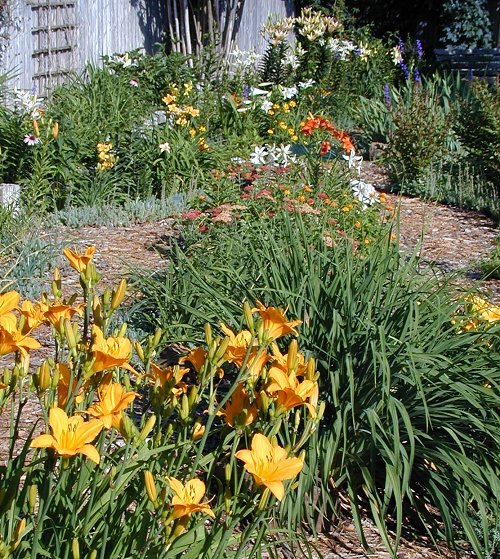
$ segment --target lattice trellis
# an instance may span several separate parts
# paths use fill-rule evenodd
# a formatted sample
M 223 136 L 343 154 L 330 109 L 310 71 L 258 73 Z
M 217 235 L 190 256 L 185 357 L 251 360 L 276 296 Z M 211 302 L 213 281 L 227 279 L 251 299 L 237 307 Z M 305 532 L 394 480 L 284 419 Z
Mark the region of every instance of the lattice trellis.
M 37 91 L 43 95 L 51 87 L 62 82 L 67 74 L 77 69 L 77 33 L 78 29 L 77 22 L 76 1 L 38 0 L 30 0 L 28 4 L 33 12 L 33 25 L 31 31 L 34 42 L 33 56 L 35 64 L 35 71 L 33 77 Z

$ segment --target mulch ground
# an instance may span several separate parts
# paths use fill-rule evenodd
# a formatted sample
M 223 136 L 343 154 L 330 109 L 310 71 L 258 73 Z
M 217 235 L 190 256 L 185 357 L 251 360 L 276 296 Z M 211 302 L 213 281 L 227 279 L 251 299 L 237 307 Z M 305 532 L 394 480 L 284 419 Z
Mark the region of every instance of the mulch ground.
M 466 211 L 409 197 L 389 195 L 400 214 L 400 237 L 402 249 L 406 251 L 418 250 L 422 264 L 443 272 L 456 271 L 465 271 L 464 280 L 469 283 L 478 279 L 478 261 L 493 249 L 498 230 L 494 222 L 477 212 Z M 172 220 L 167 219 L 154 223 L 140 224 L 123 227 L 83 227 L 76 230 L 58 226 L 54 236 L 66 246 L 82 249 L 90 245 L 96 245 L 95 262 L 105 285 L 113 286 L 132 270 L 154 271 L 163 267 L 166 263 L 165 257 L 154 249 L 163 236 L 172 234 Z M 369 557 L 384 559 L 389 557 L 374 526 L 367 520 L 365 525 L 370 551 L 366 553 L 360 545 L 352 523 L 338 524 L 335 531 L 322 537 L 316 543 L 323 556 L 329 559 L 341 558 L 350 559 Z M 455 555 L 444 547 L 436 549 L 428 539 L 420 537 L 417 541 L 402 541 L 398 555 L 401 559 L 410 559 L 450 557 Z M 21 424 L 18 435 L 20 442 L 27 439 L 39 414 L 37 401 L 29 400 L 22 415 L 29 419 Z M 364 168 L 364 179 L 383 190 L 385 177 L 377 167 L 368 163 Z M 5 413 L 0 416 L 0 458 L 5 458 L 8 434 L 9 416 Z M 480 284 L 482 288 L 493 301 L 500 302 L 500 280 L 491 280 Z M 60 268 L 68 290 L 76 286 L 79 280 L 66 262 Z M 33 366 L 52 351 L 48 344 L 36 359 L 33 355 Z M 283 557 L 299 556 L 283 550 Z M 469 556 L 469 552 L 464 549 L 460 556 Z M 50 336 L 41 334 L 48 340 Z M 35 426 L 35 432 L 41 427 Z

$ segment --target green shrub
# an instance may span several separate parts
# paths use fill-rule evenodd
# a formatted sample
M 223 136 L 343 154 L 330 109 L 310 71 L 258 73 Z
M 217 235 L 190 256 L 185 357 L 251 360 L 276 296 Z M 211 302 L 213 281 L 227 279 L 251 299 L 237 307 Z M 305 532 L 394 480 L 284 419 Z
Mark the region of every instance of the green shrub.
M 221 236 L 218 245 L 189 246 L 177 251 L 166 275 L 139 279 L 143 295 L 141 319 L 157 325 L 177 324 L 168 336 L 189 338 L 203 320 L 235 321 L 239 299 L 286 302 L 291 312 L 303 320 L 301 332 L 308 350 L 317 354 L 322 396 L 327 399 L 326 418 L 315 443 L 310 447 L 310 475 L 301 482 L 301 501 L 311 506 L 304 518 L 314 518 L 338 509 L 337 492 L 347 495 L 358 530 L 362 537 L 361 514 L 368 507 L 389 548 L 396 543 L 409 514 L 416 528 L 426 530 L 434 538 L 444 537 L 450 542 L 455 541 L 458 524 L 478 555 L 486 553 L 470 520 L 470 510 L 477 510 L 483 520 L 482 531 L 487 534 L 487 514 L 497 514 L 500 483 L 498 462 L 499 442 L 499 385 L 498 325 L 485 330 L 461 331 L 456 323 L 462 308 L 452 289 L 418 273 L 418 263 L 414 257 L 404 262 L 396 246 L 383 239 L 360 255 L 349 240 L 339 239 L 329 249 L 321 233 L 324 223 L 306 227 L 302 219 L 295 215 L 248 225 L 233 235 Z M 396 542 L 390 542 L 387 525 L 390 518 L 396 521 Z M 297 515 L 288 522 L 299 522 Z

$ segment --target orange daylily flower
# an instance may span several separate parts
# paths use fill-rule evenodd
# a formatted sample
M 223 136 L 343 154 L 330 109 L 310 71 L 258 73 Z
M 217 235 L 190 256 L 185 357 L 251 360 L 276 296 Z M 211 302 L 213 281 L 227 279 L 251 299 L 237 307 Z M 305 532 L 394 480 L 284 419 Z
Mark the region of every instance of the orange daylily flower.
M 64 409 L 66 406 L 68 399 L 68 395 L 70 392 L 70 387 L 71 369 L 66 363 L 57 363 L 56 365 L 58 372 L 57 399 L 57 404 L 59 408 Z M 80 403 L 84 400 L 81 394 L 83 388 L 83 384 L 82 386 L 77 394 L 74 394 L 79 380 L 75 377 L 73 380 L 71 390 L 71 395 L 74 395 L 74 399 L 76 403 Z
M 0 295 L 0 316 L 2 316 L 17 308 L 19 302 L 20 296 L 17 291 L 10 291 Z
M 44 313 L 49 309 L 46 304 L 39 302 L 33 303 L 28 300 L 24 300 L 20 309 L 20 314 L 26 318 L 22 329 L 23 333 L 28 333 L 42 324 L 46 324 L 48 320 Z
M 49 425 L 53 434 L 43 434 L 33 439 L 30 445 L 31 448 L 51 448 L 64 458 L 68 458 L 77 454 L 83 454 L 93 461 L 97 464 L 100 462 L 100 456 L 96 448 L 90 443 L 95 439 L 104 426 L 100 420 L 94 419 L 87 422 L 80 416 L 76 416 L 68 417 L 66 413 L 60 408 L 50 408 L 49 415 Z
M 256 419 L 258 411 L 256 402 L 251 403 L 249 396 L 242 384 L 238 384 L 226 406 L 217 413 L 224 417 L 227 424 L 232 427 L 244 427 L 250 424 Z
M 147 377 L 151 378 L 154 384 L 158 383 L 163 388 L 167 385 L 171 386 L 171 390 L 172 395 L 177 396 L 187 392 L 188 385 L 182 381 L 183 376 L 188 373 L 189 369 L 184 367 L 180 367 L 177 365 L 173 366 L 169 366 L 164 369 L 160 368 L 157 364 L 151 364 L 150 372 Z
M 298 333 L 295 327 L 303 322 L 299 320 L 287 322 L 285 316 L 285 312 L 275 307 L 265 307 L 261 302 L 257 301 L 257 307 L 251 310 L 254 312 L 258 311 L 263 321 L 263 328 L 264 332 L 267 332 L 267 339 L 271 341 L 291 333 L 298 336 Z
M 68 260 L 71 266 L 75 270 L 80 273 L 85 272 L 88 265 L 92 259 L 94 255 L 96 248 L 95 246 L 88 246 L 84 253 L 79 253 L 68 248 L 63 249 L 63 253 Z
M 198 479 L 189 480 L 185 485 L 178 480 L 172 477 L 167 477 L 167 481 L 175 494 L 172 499 L 173 511 L 171 517 L 173 520 L 184 517 L 188 517 L 195 512 L 202 512 L 215 519 L 215 515 L 208 502 L 202 503 L 200 502 L 205 493 L 205 485 L 203 481 Z
M 0 316 L 0 356 L 19 351 L 23 358 L 27 357 L 29 350 L 37 349 L 41 347 L 41 345 L 37 340 L 22 333 L 18 328 L 17 320 L 14 314 L 10 313 Z
M 236 452 L 235 456 L 244 462 L 244 468 L 252 475 L 256 485 L 264 485 L 281 501 L 284 495 L 284 488 L 283 481 L 294 478 L 303 468 L 303 460 L 295 457 L 289 458 L 285 449 L 278 446 L 273 446 L 266 436 L 262 434 L 255 434 L 252 440 L 251 450 L 246 449 Z
M 272 380 L 265 390 L 271 395 L 276 397 L 276 403 L 278 409 L 288 410 L 301 405 L 305 405 L 308 409 L 312 417 L 316 416 L 316 407 L 319 396 L 319 389 L 317 383 L 307 379 L 300 381 L 298 380 L 295 371 L 288 374 L 280 367 L 273 366 L 269 370 L 269 378 Z
M 492 323 L 500 320 L 500 306 L 496 306 L 478 296 L 473 295 L 467 298 L 471 303 L 473 311 L 477 313 L 482 320 Z
M 126 392 L 124 388 L 118 383 L 111 383 L 113 384 L 101 385 L 98 389 L 98 393 L 99 401 L 91 406 L 86 410 L 88 414 L 99 419 L 103 424 L 105 428 L 109 429 L 113 426 L 118 431 L 123 414 L 123 410 L 127 408 L 137 395 L 135 392 Z
M 46 305 L 46 309 L 44 315 L 46 319 L 58 332 L 60 331 L 61 321 L 66 319 L 70 320 L 76 314 L 82 317 L 83 311 L 83 305 L 81 304 L 75 307 L 65 304 L 57 302 L 54 302 L 54 304 Z M 41 305 L 41 309 L 43 309 L 44 302 Z
M 93 324 L 92 333 L 93 343 L 91 349 L 92 355 L 95 360 L 92 367 L 92 373 L 100 372 L 106 369 L 117 367 L 122 367 L 136 374 L 138 373 L 132 368 L 128 362 L 131 356 L 132 345 L 129 339 L 125 337 L 111 337 L 105 338 L 101 329 L 97 326 Z
M 179 364 L 185 363 L 186 361 L 190 362 L 193 366 L 197 373 L 201 373 L 200 372 L 206 360 L 207 356 L 207 352 L 201 347 L 197 347 L 193 349 L 187 354 L 179 359 Z
M 221 323 L 221 328 L 226 336 L 229 338 L 229 344 L 224 356 L 227 361 L 236 365 L 241 368 L 243 364 L 249 347 L 251 342 L 252 336 L 249 331 L 244 330 L 236 334 L 229 328 Z M 247 362 L 247 371 L 252 379 L 257 379 L 263 368 L 270 358 L 266 351 L 262 351 L 258 352 L 258 348 L 256 342 L 254 342 L 255 348 L 252 349 Z

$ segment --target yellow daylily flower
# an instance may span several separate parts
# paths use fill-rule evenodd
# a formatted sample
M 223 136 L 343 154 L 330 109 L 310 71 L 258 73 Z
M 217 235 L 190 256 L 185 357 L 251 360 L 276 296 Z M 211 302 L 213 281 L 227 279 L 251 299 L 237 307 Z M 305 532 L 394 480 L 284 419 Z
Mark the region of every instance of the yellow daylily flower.
M 175 494 L 172 499 L 173 511 L 171 517 L 174 520 L 183 517 L 187 517 L 196 512 L 202 512 L 215 519 L 215 515 L 208 502 L 202 503 L 200 502 L 205 493 L 205 485 L 203 481 L 198 479 L 189 480 L 185 485 L 178 480 L 172 477 L 167 477 L 167 481 Z
M 299 381 L 295 372 L 286 373 L 282 368 L 274 366 L 269 369 L 269 378 L 272 380 L 265 390 L 272 396 L 276 396 L 276 402 L 278 410 L 288 410 L 301 405 L 305 405 L 308 409 L 312 417 L 316 416 L 316 407 L 319 396 L 319 390 L 317 382 L 306 380 Z
M 82 453 L 97 464 L 100 462 L 100 456 L 96 448 L 90 443 L 95 439 L 104 426 L 100 420 L 94 419 L 87 422 L 80 416 L 76 416 L 68 417 L 66 413 L 60 408 L 50 408 L 49 415 L 49 423 L 52 434 L 43 434 L 33 439 L 30 445 L 31 448 L 51 448 L 57 452 L 62 457 L 66 458 Z
M 17 291 L 10 291 L 0 295 L 0 316 L 2 316 L 17 308 L 19 302 L 20 296 Z
M 254 312 L 258 312 L 262 318 L 263 324 L 263 331 L 267 333 L 267 339 L 270 341 L 277 339 L 291 333 L 295 335 L 299 335 L 295 327 L 303 322 L 301 320 L 287 321 L 285 317 L 285 312 L 275 307 L 265 307 L 261 302 L 257 301 L 257 307 L 251 310 Z
M 261 434 L 255 434 L 252 440 L 251 450 L 246 449 L 236 452 L 235 456 L 244 462 L 244 467 L 252 476 L 256 485 L 264 485 L 281 501 L 284 496 L 284 488 L 283 481 L 294 478 L 303 468 L 303 460 L 295 457 L 289 458 L 285 449 L 278 446 L 274 447 L 265 435 Z
M 124 388 L 118 383 L 111 383 L 113 384 L 101 385 L 98 389 L 98 395 L 99 401 L 95 403 L 86 410 L 88 414 L 102 421 L 105 428 L 109 429 L 113 427 L 118 430 L 120 425 L 123 414 L 123 410 L 127 408 L 133 401 L 137 395 L 135 392 L 126 392 Z
M 256 419 L 258 411 L 256 402 L 251 403 L 249 396 L 242 384 L 238 384 L 226 406 L 217 413 L 224 417 L 227 424 L 232 427 L 244 427 L 250 424 Z
M 94 246 L 90 246 L 86 248 L 85 253 L 79 253 L 68 248 L 63 249 L 63 255 L 67 258 L 71 266 L 75 270 L 80 273 L 85 272 L 88 265 L 91 261 L 95 253 L 96 247 Z
M 105 338 L 101 329 L 97 326 L 93 324 L 92 333 L 93 343 L 91 349 L 92 356 L 95 360 L 92 367 L 92 373 L 100 372 L 106 369 L 117 367 L 122 367 L 136 374 L 138 373 L 132 368 L 128 362 L 131 356 L 132 346 L 130 340 L 125 337 L 111 337 Z
M 159 383 L 159 385 L 163 388 L 168 385 L 171 386 L 171 393 L 175 396 L 179 396 L 182 394 L 187 392 L 188 385 L 182 381 L 183 376 L 188 373 L 189 369 L 185 367 L 173 366 L 169 366 L 164 369 L 160 368 L 158 365 L 151 363 L 150 373 L 146 376 L 152 379 L 153 384 Z
M 482 320 L 492 323 L 500 320 L 500 306 L 496 306 L 478 296 L 473 295 L 468 298 L 472 305 L 472 310 L 477 313 Z
M 41 347 L 41 345 L 37 340 L 22 333 L 18 328 L 16 316 L 11 313 L 8 313 L 0 318 L 0 356 L 19 351 L 23 358 L 27 356 L 29 350 L 37 349 Z
M 44 311 L 44 315 L 47 320 L 59 333 L 61 324 L 61 318 L 64 322 L 65 318 L 69 320 L 76 314 L 82 317 L 83 311 L 83 305 L 81 304 L 74 307 L 63 303 L 55 302 L 54 304 L 46 305 L 46 310 Z M 42 302 L 41 306 L 42 310 L 44 305 Z
M 201 373 L 200 372 L 206 360 L 207 356 L 207 352 L 201 347 L 197 347 L 193 349 L 187 354 L 179 359 L 179 364 L 185 363 L 186 361 L 192 364 L 197 373 Z
M 42 324 L 49 323 L 45 313 L 49 307 L 43 303 L 39 302 L 32 303 L 30 300 L 24 300 L 20 309 L 20 314 L 26 318 L 22 329 L 23 333 L 27 333 L 33 330 Z
M 247 330 L 243 330 L 236 334 L 229 328 L 222 323 L 221 328 L 224 333 L 229 339 L 229 343 L 224 356 L 227 361 L 236 365 L 241 368 L 244 362 L 252 337 L 251 333 Z M 254 344 L 256 347 L 252 349 L 247 362 L 247 371 L 252 379 L 257 379 L 266 363 L 271 359 L 265 350 L 258 352 L 257 344 L 255 340 Z

